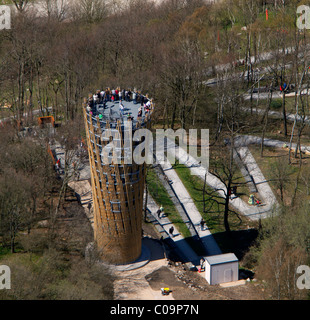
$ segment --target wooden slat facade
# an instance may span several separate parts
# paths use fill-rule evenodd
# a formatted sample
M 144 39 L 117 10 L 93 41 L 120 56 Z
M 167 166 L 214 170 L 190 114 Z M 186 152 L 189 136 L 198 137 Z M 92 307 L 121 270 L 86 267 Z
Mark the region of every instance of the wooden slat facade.
M 119 120 L 113 124 L 107 121 L 103 126 L 99 119 L 89 114 L 86 110 L 86 104 L 83 109 L 91 173 L 92 192 L 94 213 L 94 235 L 97 249 L 102 260 L 114 264 L 126 264 L 137 260 L 141 254 L 142 238 L 143 202 L 145 180 L 145 173 L 146 168 L 145 164 L 125 164 L 123 158 L 120 164 L 114 164 L 113 160 L 109 163 L 104 162 L 101 153 L 102 149 L 110 142 L 104 139 L 100 139 L 102 132 L 113 127 L 116 132 L 116 137 L 120 140 L 121 150 L 121 155 L 124 156 L 124 127 Z M 144 128 L 150 128 L 150 117 L 148 116 L 144 122 Z M 133 132 L 140 127 L 139 123 L 133 130 Z M 154 105 L 152 104 L 151 112 L 153 111 Z

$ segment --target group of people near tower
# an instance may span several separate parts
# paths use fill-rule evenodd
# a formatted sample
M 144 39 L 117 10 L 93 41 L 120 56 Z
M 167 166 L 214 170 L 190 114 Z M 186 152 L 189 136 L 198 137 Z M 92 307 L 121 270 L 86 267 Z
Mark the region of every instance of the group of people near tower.
M 148 99 L 141 94 L 136 91 L 137 90 L 125 89 L 120 89 L 122 88 L 118 87 L 115 89 L 106 88 L 105 90 L 97 90 L 96 93 L 92 94 L 89 95 L 88 103 L 91 108 L 94 104 L 103 104 L 107 102 L 126 101 L 131 102 L 131 100 L 134 104 L 141 103 L 141 106 L 142 105 L 147 102 Z
M 102 105 L 105 109 L 107 102 L 119 102 L 119 112 L 123 117 L 125 112 L 124 113 L 125 108 L 123 102 L 123 101 L 132 102 L 135 104 L 141 104 L 138 110 L 137 119 L 141 118 L 143 114 L 144 109 L 145 116 L 151 109 L 151 101 L 146 97 L 135 90 L 125 89 L 121 90 L 119 86 L 115 89 L 106 88 L 105 90 L 98 90 L 94 93 L 89 94 L 87 101 L 87 111 L 92 115 L 96 114 L 97 110 L 97 105 Z M 103 116 L 99 112 L 99 120 L 102 120 Z M 132 120 L 134 119 L 131 114 L 126 115 Z

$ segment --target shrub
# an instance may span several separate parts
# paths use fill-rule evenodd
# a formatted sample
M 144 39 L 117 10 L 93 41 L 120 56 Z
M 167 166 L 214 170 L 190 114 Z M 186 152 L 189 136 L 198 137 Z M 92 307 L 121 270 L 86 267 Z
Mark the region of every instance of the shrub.
M 282 106 L 282 99 L 273 99 L 271 102 L 271 109 L 280 109 Z

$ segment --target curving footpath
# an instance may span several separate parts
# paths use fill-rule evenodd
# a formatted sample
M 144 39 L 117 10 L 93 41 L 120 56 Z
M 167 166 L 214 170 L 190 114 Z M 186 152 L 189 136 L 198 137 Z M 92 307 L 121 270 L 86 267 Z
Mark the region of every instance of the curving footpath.
M 252 155 L 246 146 L 241 145 L 237 145 L 236 149 L 239 153 L 242 160 L 246 165 L 260 194 L 263 199 L 264 205 L 262 206 L 252 206 L 237 197 L 230 200 L 230 204 L 235 210 L 253 220 L 258 220 L 273 214 L 275 205 L 277 207 L 277 201 L 271 189 Z M 226 196 L 224 191 L 226 188 L 224 184 L 216 177 L 210 173 L 207 169 L 200 165 L 197 160 L 169 139 L 167 139 L 167 152 L 172 149 L 176 149 L 176 156 L 180 162 L 190 168 L 193 174 L 198 176 L 204 180 L 206 175 L 206 183 L 212 188 L 217 191 L 218 194 L 224 198 Z

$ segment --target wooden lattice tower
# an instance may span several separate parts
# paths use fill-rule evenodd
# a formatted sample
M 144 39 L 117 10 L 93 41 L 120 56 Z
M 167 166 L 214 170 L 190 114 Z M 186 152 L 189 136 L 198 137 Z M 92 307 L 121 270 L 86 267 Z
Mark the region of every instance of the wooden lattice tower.
M 143 201 L 144 193 L 146 167 L 144 163 L 139 165 L 133 162 L 132 164 L 125 164 L 123 159 L 124 153 L 128 151 L 124 147 L 125 128 L 124 121 L 121 117 L 112 121 L 107 120 L 102 120 L 88 112 L 85 104 L 83 109 L 86 132 L 91 175 L 92 192 L 94 216 L 94 235 L 96 246 L 102 260 L 110 263 L 119 264 L 126 264 L 135 261 L 141 255 L 142 237 Z M 109 163 L 104 160 L 102 154 L 102 149 L 112 140 L 104 140 L 103 133 L 109 129 L 114 131 L 114 140 L 116 136 L 121 146 L 121 150 L 122 160 L 115 164 L 113 160 Z M 130 120 L 126 120 L 132 129 L 132 135 L 138 128 L 150 128 L 150 117 L 154 107 L 152 102 L 150 111 L 144 118 L 134 123 Z M 135 146 L 133 141 L 132 151 Z

